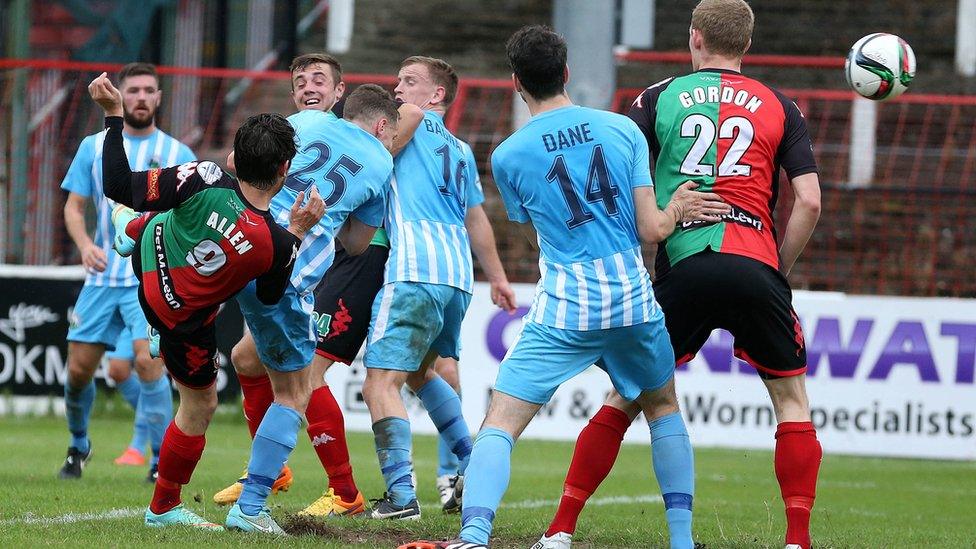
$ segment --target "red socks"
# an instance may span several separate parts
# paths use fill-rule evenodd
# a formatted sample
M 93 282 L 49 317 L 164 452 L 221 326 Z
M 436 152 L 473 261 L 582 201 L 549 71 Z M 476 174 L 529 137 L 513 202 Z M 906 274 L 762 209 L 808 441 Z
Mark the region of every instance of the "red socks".
M 777 426 L 774 463 L 775 472 L 786 508 L 787 528 L 785 544 L 798 544 L 804 549 L 809 549 L 811 543 L 809 529 L 810 516 L 816 493 L 816 483 L 822 456 L 821 446 L 816 437 L 816 432 L 812 422 L 783 422 Z
M 274 395 L 270 379 L 267 375 L 263 375 L 252 377 L 238 374 L 243 396 L 243 408 L 252 440 L 264 416 L 274 400 Z
M 603 406 L 593 417 L 579 435 L 557 512 L 545 535 L 551 536 L 559 532 L 574 534 L 578 518 L 587 500 L 609 473 L 617 457 L 625 432 L 631 422 L 626 413 L 610 406 Z
M 169 425 L 165 433 L 160 451 L 158 467 L 158 476 L 152 500 L 150 504 L 150 510 L 157 514 L 162 514 L 172 509 L 181 503 L 180 492 L 182 486 L 188 483 L 205 447 L 205 435 L 190 436 L 182 432 L 173 420 Z
M 354 481 L 346 440 L 343 414 L 328 386 L 322 386 L 312 392 L 306 412 L 306 417 L 309 424 L 307 431 L 316 452 L 329 478 L 329 486 L 346 502 L 353 502 L 359 493 Z

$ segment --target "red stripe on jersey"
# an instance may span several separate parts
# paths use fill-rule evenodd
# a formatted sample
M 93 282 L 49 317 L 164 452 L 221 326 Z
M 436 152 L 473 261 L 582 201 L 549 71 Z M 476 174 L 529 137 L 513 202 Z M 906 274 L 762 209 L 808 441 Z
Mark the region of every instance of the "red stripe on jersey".
M 763 262 L 778 270 L 779 261 L 772 221 L 774 171 L 778 168 L 775 163 L 777 151 L 784 133 L 786 115 L 778 98 L 773 91 L 759 82 L 738 74 L 724 74 L 722 78 L 723 98 L 727 87 L 733 89 L 732 102 L 721 102 L 719 108 L 717 151 L 718 167 L 713 190 L 731 204 L 744 211 L 742 215 L 755 218 L 741 223 L 727 221 L 721 251 L 749 257 Z

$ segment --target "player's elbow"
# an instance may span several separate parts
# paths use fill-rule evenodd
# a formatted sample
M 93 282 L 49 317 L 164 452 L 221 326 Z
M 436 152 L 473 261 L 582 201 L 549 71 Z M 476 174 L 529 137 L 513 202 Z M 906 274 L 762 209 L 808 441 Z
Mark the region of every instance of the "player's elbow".
M 796 208 L 803 212 L 806 216 L 815 219 L 819 219 L 821 212 L 821 199 L 819 193 L 811 193 L 807 194 L 800 194 L 795 197 L 794 208 Z

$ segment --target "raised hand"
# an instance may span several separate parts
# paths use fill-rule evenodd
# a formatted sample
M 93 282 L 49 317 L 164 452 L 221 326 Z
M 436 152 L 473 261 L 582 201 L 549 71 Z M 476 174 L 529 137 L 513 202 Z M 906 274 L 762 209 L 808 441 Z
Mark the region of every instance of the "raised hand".
M 304 238 L 305 234 L 315 226 L 323 216 L 326 210 L 324 201 L 319 194 L 316 186 L 312 185 L 311 190 L 308 196 L 308 201 L 303 205 L 305 201 L 305 191 L 300 191 L 291 209 L 288 230 L 293 234 L 299 238 Z
M 89 93 L 92 98 L 105 112 L 105 116 L 122 116 L 123 112 L 121 92 L 112 84 L 107 75 L 104 71 L 90 83 L 88 87 Z

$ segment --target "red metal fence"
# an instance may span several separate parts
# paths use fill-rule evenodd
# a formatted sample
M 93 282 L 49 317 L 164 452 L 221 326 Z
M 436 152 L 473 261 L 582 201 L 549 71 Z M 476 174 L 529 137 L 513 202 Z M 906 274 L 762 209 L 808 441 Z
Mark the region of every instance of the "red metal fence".
M 880 294 L 976 296 L 976 222 L 976 193 L 971 181 L 976 173 L 976 97 L 910 94 L 878 106 L 874 178 L 865 185 L 851 187 L 848 176 L 852 156 L 861 153 L 850 146 L 853 93 L 835 90 L 781 90 L 795 99 L 805 114 L 815 146 L 824 191 L 822 222 L 791 277 L 796 288 Z M 119 66 L 43 60 L 0 60 L 0 204 L 4 227 L 13 219 L 24 220 L 5 235 L 8 261 L 12 250 L 22 251 L 19 262 L 38 264 L 77 262 L 77 253 L 64 231 L 61 211 L 65 197 L 58 187 L 82 137 L 101 129 L 100 113 L 87 98 L 86 84 L 101 71 L 115 72 Z M 223 159 L 234 129 L 248 114 L 265 111 L 292 112 L 288 73 L 225 69 L 160 67 L 164 100 L 159 121 L 163 129 L 190 145 L 200 157 Z M 534 281 L 537 274 L 535 256 L 518 231 L 507 222 L 490 177 L 487 159 L 496 145 L 511 133 L 514 97 L 509 80 L 465 79 L 445 122 L 458 136 L 471 144 L 478 160 L 503 260 L 513 280 Z M 17 70 L 27 75 L 26 112 L 31 127 L 25 148 L 11 128 Z M 369 81 L 391 86 L 395 79 L 389 75 L 345 75 L 350 87 Z M 611 108 L 624 112 L 641 89 L 618 89 Z M 777 218 L 781 227 L 793 200 L 784 178 Z M 658 63 L 687 63 L 687 54 L 655 53 L 647 58 Z M 27 181 L 17 181 L 16 155 L 27 153 Z M 836 69 L 836 58 L 808 59 L 809 66 Z M 784 59 L 747 58 L 747 62 L 776 63 Z M 27 195 L 15 195 L 19 183 Z

